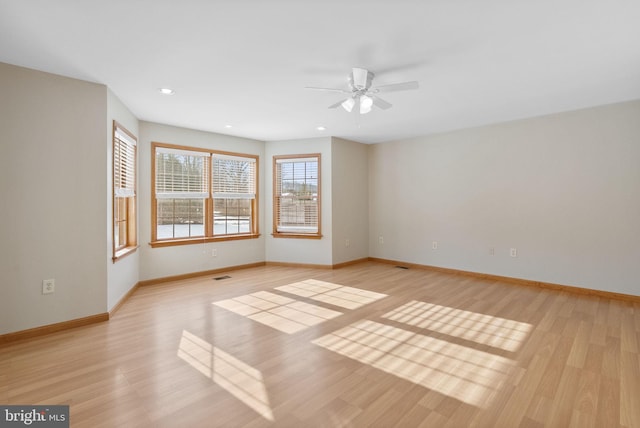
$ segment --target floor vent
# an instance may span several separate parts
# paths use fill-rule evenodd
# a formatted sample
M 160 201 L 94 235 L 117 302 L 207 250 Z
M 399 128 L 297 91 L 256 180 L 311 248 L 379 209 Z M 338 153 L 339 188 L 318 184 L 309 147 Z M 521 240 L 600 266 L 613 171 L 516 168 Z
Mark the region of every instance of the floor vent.
M 409 268 L 410 267 L 402 266 L 395 266 L 396 268 L 401 269 L 408 270 Z
M 217 280 L 222 280 L 226 279 L 231 278 L 230 276 L 226 275 L 222 276 L 213 278 L 213 280 L 219 281 Z

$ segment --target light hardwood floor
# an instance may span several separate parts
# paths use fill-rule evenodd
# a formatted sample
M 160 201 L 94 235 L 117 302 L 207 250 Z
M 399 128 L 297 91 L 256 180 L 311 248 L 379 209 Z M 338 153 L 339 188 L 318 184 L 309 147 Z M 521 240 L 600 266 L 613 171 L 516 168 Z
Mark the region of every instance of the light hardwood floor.
M 139 288 L 110 321 L 11 344 L 0 347 L 0 404 L 70 404 L 72 427 L 263 427 L 368 426 L 391 427 L 640 427 L 640 304 L 415 269 L 405 270 L 385 264 L 366 262 L 332 271 L 268 266 L 227 272 L 230 278 L 214 281 L 210 276 Z

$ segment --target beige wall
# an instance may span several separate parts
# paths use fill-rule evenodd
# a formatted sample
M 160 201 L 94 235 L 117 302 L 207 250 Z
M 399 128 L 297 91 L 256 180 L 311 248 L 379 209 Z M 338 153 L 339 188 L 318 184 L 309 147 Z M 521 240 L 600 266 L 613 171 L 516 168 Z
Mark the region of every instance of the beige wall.
M 640 295 L 640 132 L 640 100 L 396 142 L 371 146 L 369 170 L 370 210 L 370 256 L 630 294 Z M 510 248 L 517 248 L 518 256 L 514 258 L 509 255 Z M 438 250 L 432 250 L 432 241 L 438 241 Z M 385 243 L 379 244 L 379 236 L 383 236 Z
M 326 137 L 309 139 L 267 142 L 265 150 L 265 169 L 264 174 L 266 185 L 265 193 L 266 209 L 265 213 L 266 261 L 271 262 L 279 262 L 309 264 L 332 265 L 332 174 L 331 137 Z M 273 226 L 273 156 L 289 154 L 312 154 L 321 153 L 321 227 L 322 239 L 273 238 Z
M 107 91 L 105 86 L 53 75 L 0 63 L 0 138 L 2 154 L 0 158 L 0 240 L 0 334 L 102 313 L 107 310 L 105 229 L 107 210 L 105 194 L 107 186 L 107 152 L 105 148 Z M 43 279 L 55 278 L 56 288 L 55 294 L 41 295 Z
M 368 173 L 368 145 L 333 137 L 332 142 L 332 170 L 332 235 L 333 239 L 332 260 L 333 264 L 343 263 L 368 257 L 369 238 Z
M 140 227 L 139 233 L 140 255 L 140 280 L 146 280 L 260 262 L 265 261 L 265 232 L 264 215 L 265 205 L 263 196 L 265 192 L 265 183 L 262 178 L 265 165 L 264 142 L 142 121 L 140 125 L 139 154 L 139 205 Z M 259 228 L 262 236 L 256 239 L 238 240 L 212 243 L 153 248 L 148 245 L 151 240 L 151 166 L 152 162 L 151 149 L 151 142 L 159 142 L 217 150 L 259 155 Z M 213 249 L 217 250 L 217 257 L 212 257 Z

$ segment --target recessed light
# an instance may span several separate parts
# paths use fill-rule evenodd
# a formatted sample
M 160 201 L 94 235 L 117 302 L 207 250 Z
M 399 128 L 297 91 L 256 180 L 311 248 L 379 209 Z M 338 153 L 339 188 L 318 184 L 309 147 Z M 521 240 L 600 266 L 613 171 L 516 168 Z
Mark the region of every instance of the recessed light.
M 326 130 L 326 127 L 322 126 L 318 126 L 316 129 L 319 131 L 323 131 Z
M 169 88 L 159 88 L 158 91 L 163 94 L 166 95 L 173 95 L 175 93 L 174 90 L 173 90 Z
M 224 126 L 226 127 L 225 128 L 229 129 L 233 127 L 233 126 L 228 124 Z

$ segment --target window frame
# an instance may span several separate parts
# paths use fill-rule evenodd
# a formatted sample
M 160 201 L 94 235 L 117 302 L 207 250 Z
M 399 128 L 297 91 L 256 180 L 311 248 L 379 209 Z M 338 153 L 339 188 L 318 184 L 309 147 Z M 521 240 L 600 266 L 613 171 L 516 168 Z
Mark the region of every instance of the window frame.
M 112 257 L 114 263 L 124 257 L 135 252 L 138 247 L 137 222 L 137 137 L 114 119 L 112 129 L 112 187 Z M 127 170 L 127 166 L 123 164 L 120 155 L 127 144 L 132 145 L 133 158 L 130 162 L 133 170 Z M 122 245 L 117 245 L 116 238 L 116 230 L 120 229 L 120 222 L 125 222 L 126 237 Z M 122 182 L 118 183 L 118 177 L 123 180 L 124 171 L 125 188 L 133 193 L 127 196 L 118 195 L 118 189 L 122 189 Z M 119 132 L 132 141 L 127 141 L 118 137 Z M 116 173 L 119 167 L 121 172 Z
M 321 182 L 321 153 L 310 153 L 312 154 L 278 155 L 273 155 L 273 221 L 272 236 L 275 238 L 315 239 L 322 239 L 322 218 L 321 214 L 322 208 L 321 199 L 322 201 Z M 305 162 L 313 161 L 317 162 L 317 231 L 311 232 L 289 231 L 279 231 L 279 226 L 278 222 L 279 218 L 279 206 L 278 181 L 278 163 L 288 159 L 297 159 L 306 160 Z
M 157 142 L 151 142 L 151 238 L 150 247 L 159 247 L 173 246 L 248 239 L 260 238 L 259 223 L 259 155 L 225 151 L 196 147 Z M 158 239 L 158 199 L 156 193 L 156 157 L 158 148 L 169 149 L 202 153 L 208 156 L 208 165 L 207 195 L 204 199 L 204 236 Z M 214 222 L 213 171 L 213 159 L 214 155 L 228 156 L 238 158 L 253 159 L 255 163 L 255 197 L 250 200 L 251 217 L 249 233 L 243 233 L 219 235 L 214 235 Z

